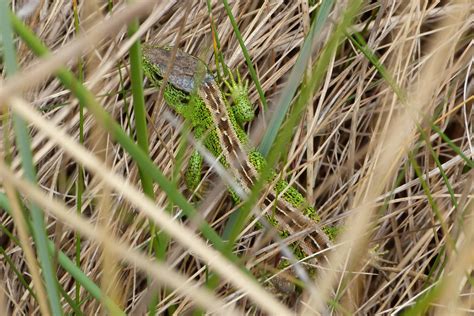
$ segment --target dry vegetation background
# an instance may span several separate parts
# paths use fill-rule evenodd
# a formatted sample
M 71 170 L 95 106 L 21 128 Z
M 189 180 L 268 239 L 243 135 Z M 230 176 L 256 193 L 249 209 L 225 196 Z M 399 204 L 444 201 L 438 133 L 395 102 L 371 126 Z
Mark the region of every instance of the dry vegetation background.
M 474 248 L 473 201 L 473 172 L 466 158 L 473 160 L 473 82 L 472 78 L 473 44 L 473 8 L 469 1 L 364 1 L 347 35 L 360 34 L 392 80 L 390 84 L 377 66 L 345 36 L 331 59 L 321 84 L 312 96 L 277 169 L 305 195 L 318 211 L 324 223 L 345 227 L 331 250 L 326 252 L 329 261 L 317 265 L 317 283 L 289 306 L 294 312 L 331 312 L 337 314 L 399 314 L 431 292 L 428 313 L 474 314 L 472 269 Z M 0 86 L 0 102 L 10 101 L 12 110 L 24 106 L 27 112 L 38 111 L 54 131 L 64 130 L 76 143 L 71 150 L 65 148 L 72 140 L 63 138 L 57 142 L 35 123 L 31 124 L 32 146 L 41 197 L 45 202 L 48 234 L 58 248 L 74 260 L 77 234 L 81 233 L 80 268 L 129 314 L 143 314 L 167 271 L 148 260 L 150 232 L 144 209 L 108 183 L 110 174 L 85 170 L 81 212 L 89 226 L 72 215 L 58 216 L 69 208 L 72 213 L 77 205 L 78 157 L 85 155 L 76 148 L 79 141 L 79 108 L 77 99 L 51 75 L 62 61 L 79 76 L 81 63 L 85 83 L 100 103 L 129 134 L 134 133 L 128 54 L 130 43 L 124 27 L 114 27 L 95 37 L 89 36 L 78 42 L 74 19 L 75 1 L 59 1 L 14 2 L 16 10 L 24 9 L 24 21 L 56 55 L 48 60 L 39 60 L 21 41 L 17 42 L 18 61 L 23 72 Z M 277 104 L 319 5 L 303 0 L 288 1 L 229 1 L 271 109 Z M 157 6 L 135 11 L 141 13 L 141 41 L 177 45 L 209 62 L 211 68 L 215 68 L 209 13 L 205 1 L 162 1 Z M 4 313 L 21 315 L 40 314 L 41 295 L 32 296 L 42 290 L 32 276 L 35 260 L 29 262 L 25 253 L 32 243 L 18 242 L 19 221 L 1 211 L 1 306 Z M 147 88 L 144 95 L 153 122 L 149 122 L 150 154 L 157 167 L 169 177 L 181 177 L 175 169 L 181 134 L 180 124 L 157 98 L 155 89 Z M 87 111 L 84 122 L 85 147 L 131 185 L 140 188 L 137 166 L 131 158 Z M 249 287 L 243 293 L 238 285 L 223 282 L 218 289 L 203 296 L 213 309 L 221 303 L 252 314 L 267 310 L 260 302 L 267 300 L 269 304 L 282 299 L 276 295 L 272 300 Z M 173 239 L 168 250 L 166 264 L 182 275 L 176 284 L 189 278 L 202 286 L 206 281 L 208 261 L 197 255 L 197 238 L 185 247 Z M 221 1 L 211 1 L 213 17 L 226 64 L 249 80 L 247 65 Z M 81 1 L 78 7 L 80 32 L 100 32 L 96 24 L 118 12 L 115 22 L 120 26 L 124 18 L 123 1 Z M 220 233 L 233 206 L 223 185 L 219 195 L 214 191 L 219 178 L 212 172 L 205 176 L 204 198 L 209 193 L 215 203 L 200 208 L 209 223 Z M 159 291 L 158 313 L 189 313 L 196 306 L 186 292 L 174 292 L 169 284 L 168 290 Z M 337 1 L 322 31 L 316 35 L 311 62 L 315 62 L 348 4 L 344 1 Z M 250 224 L 241 236 L 239 252 L 249 267 L 258 262 L 259 252 L 251 245 L 262 232 Z M 81 288 L 79 295 L 83 314 L 106 313 L 105 306 Z M 53 257 L 58 281 L 64 291 L 74 298 L 77 284 Z M 31 189 L 11 181 L 2 162 L 3 189 L 8 192 L 9 182 L 23 195 Z M 156 185 L 155 190 L 156 214 L 168 206 L 166 194 Z M 267 120 L 254 85 L 250 82 L 250 96 L 260 117 Z M 1 133 L 13 143 L 11 121 L 5 114 Z M 20 179 L 22 174 L 17 151 L 13 150 L 12 168 Z M 266 125 L 263 119 L 248 125 L 249 132 Z M 66 314 L 75 313 L 64 297 L 61 302 Z M 180 190 L 194 202 L 200 199 L 191 196 L 180 180 Z M 435 124 L 449 139 L 449 143 L 432 128 Z M 398 86 L 404 97 L 398 98 L 393 86 Z M 55 214 L 53 201 L 61 202 Z M 193 233 L 193 224 L 184 222 Z M 33 2 L 33 11 L 25 10 Z

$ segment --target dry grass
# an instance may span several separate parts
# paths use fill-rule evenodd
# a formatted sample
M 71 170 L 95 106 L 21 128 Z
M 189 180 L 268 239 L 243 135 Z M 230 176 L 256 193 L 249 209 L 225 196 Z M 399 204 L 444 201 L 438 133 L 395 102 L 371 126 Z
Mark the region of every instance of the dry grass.
M 312 98 L 277 169 L 306 196 L 320 213 L 323 223 L 344 227 L 328 257 L 330 263 L 319 265 L 314 288 L 287 307 L 301 312 L 316 313 L 331 309 L 336 314 L 398 314 L 430 294 L 428 313 L 433 314 L 473 313 L 472 272 L 474 239 L 473 210 L 473 171 L 456 147 L 473 163 L 474 130 L 472 65 L 473 47 L 473 7 L 468 2 L 402 1 L 382 1 L 362 6 L 348 35 L 359 32 L 384 68 L 377 67 L 345 36 Z M 195 234 L 194 224 L 171 219 L 163 210 L 169 207 L 166 192 L 155 186 L 155 204 L 143 198 L 136 163 L 87 111 L 84 120 L 84 147 L 79 144 L 79 101 L 51 75 L 63 63 L 78 75 L 81 55 L 86 86 L 94 93 L 100 103 L 128 133 L 134 133 L 127 51 L 131 44 L 122 25 L 136 13 L 142 16 L 139 32 L 145 42 L 173 44 L 201 57 L 215 69 L 209 13 L 204 1 L 191 1 L 187 9 L 171 1 L 143 10 L 143 3 L 128 11 L 118 12 L 124 3 L 114 2 L 115 19 L 103 21 L 110 8 L 105 2 L 84 1 L 79 7 L 81 32 L 88 30 L 95 36 L 76 37 L 71 0 L 42 4 L 24 20 L 56 55 L 44 60 L 37 59 L 22 42 L 17 43 L 20 73 L 0 84 L 0 104 L 8 101 L 12 109 L 31 124 L 32 144 L 39 187 L 23 181 L 19 155 L 14 149 L 10 168 L 1 161 L 2 191 L 14 202 L 15 190 L 40 205 L 47 214 L 48 234 L 58 248 L 75 261 L 76 236 L 80 235 L 80 269 L 127 313 L 143 314 L 160 293 L 156 306 L 159 313 L 188 313 L 198 304 L 211 312 L 257 313 L 288 312 L 280 296 L 273 296 L 247 279 Z M 231 1 L 231 5 L 270 108 L 277 103 L 311 24 L 310 16 L 318 8 L 303 1 Z M 2 212 L 1 311 L 19 315 L 47 313 L 47 293 L 40 285 L 40 271 L 20 206 L 11 205 L 12 213 Z M 175 170 L 182 127 L 150 88 L 146 90 L 146 98 L 150 117 L 149 128 L 150 156 L 165 176 L 181 178 L 182 170 Z M 201 214 L 220 234 L 234 206 L 213 172 L 208 172 L 203 182 Z M 212 12 L 226 64 L 248 78 L 247 66 L 221 1 L 214 3 Z M 107 311 L 103 302 L 91 298 L 83 287 L 77 295 L 75 279 L 59 265 L 56 269 L 59 284 L 72 299 L 85 300 L 79 307 L 85 315 Z M 173 236 L 165 262 L 158 264 L 149 253 L 150 229 L 146 217 Z M 238 251 L 248 266 L 273 264 L 259 262 L 260 253 L 255 241 L 262 233 L 250 222 L 243 232 Z M 337 1 L 336 7 L 315 41 L 313 63 L 333 30 L 333 25 L 345 7 L 343 1 Z M 221 285 L 215 291 L 191 288 L 205 285 L 208 269 L 224 273 Z M 78 163 L 85 166 L 81 216 L 75 213 L 77 202 Z M 10 118 L 3 107 L 2 133 L 11 145 L 14 141 Z M 261 118 L 268 119 L 253 83 L 249 93 Z M 248 131 L 265 130 L 264 119 L 249 124 Z M 192 202 L 198 201 L 179 180 L 180 189 Z M 443 139 L 431 126 L 438 126 L 451 141 Z M 69 303 L 62 298 L 65 313 L 74 313 Z M 11 149 L 4 140 L 2 161 Z M 19 274 L 32 289 L 36 297 L 20 282 Z M 26 4 L 16 3 L 17 10 Z

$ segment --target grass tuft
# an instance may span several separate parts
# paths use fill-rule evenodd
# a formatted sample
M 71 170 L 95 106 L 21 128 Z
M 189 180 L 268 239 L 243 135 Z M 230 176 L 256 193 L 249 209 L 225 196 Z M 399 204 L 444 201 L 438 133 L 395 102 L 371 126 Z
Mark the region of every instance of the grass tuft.
M 314 312 L 338 314 L 458 314 L 472 311 L 472 208 L 473 142 L 472 25 L 469 1 L 432 2 L 292 1 L 190 1 L 185 11 L 178 2 L 122 1 L 44 1 L 27 8 L 18 2 L 0 1 L 0 68 L 2 75 L 0 90 L 2 141 L 0 163 L 0 255 L 2 259 L 2 313 L 9 314 L 191 314 L 310 314 Z M 335 236 L 333 247 L 308 255 L 294 242 L 310 240 L 304 230 L 295 234 L 276 232 L 257 221 L 261 218 L 277 221 L 273 210 L 260 207 L 268 184 L 259 180 L 245 201 L 235 206 L 224 183 L 225 170 L 206 164 L 202 180 L 194 193 L 187 189 L 184 178 L 188 158 L 197 145 L 187 122 L 183 122 L 164 102 L 153 87 L 144 84 L 141 43 L 176 46 L 206 61 L 224 92 L 228 90 L 222 79 L 236 73 L 249 84 L 249 96 L 258 118 L 244 126 L 253 144 L 267 158 L 262 177 L 288 182 L 311 203 L 305 209 Z M 298 217 L 287 216 L 288 223 L 295 223 Z

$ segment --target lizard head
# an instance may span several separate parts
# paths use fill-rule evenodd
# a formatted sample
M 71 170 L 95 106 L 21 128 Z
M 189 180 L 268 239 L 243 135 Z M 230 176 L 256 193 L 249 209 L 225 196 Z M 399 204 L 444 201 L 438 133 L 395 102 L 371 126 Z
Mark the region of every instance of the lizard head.
M 168 74 L 168 82 L 174 86 L 174 87 L 187 93 L 195 92 L 197 85 L 196 83 L 201 83 L 214 81 L 213 77 L 208 71 L 205 63 L 201 60 L 178 49 L 175 58 L 174 62 L 172 62 L 172 47 L 144 46 L 143 49 L 143 58 L 146 69 L 152 70 L 152 74 L 162 78 Z M 167 68 L 172 64 L 171 69 Z

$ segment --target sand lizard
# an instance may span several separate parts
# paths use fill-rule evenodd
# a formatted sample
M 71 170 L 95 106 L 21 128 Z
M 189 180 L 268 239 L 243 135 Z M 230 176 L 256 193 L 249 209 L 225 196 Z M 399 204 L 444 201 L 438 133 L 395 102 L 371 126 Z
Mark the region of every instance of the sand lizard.
M 249 139 L 242 127 L 243 123 L 253 119 L 253 109 L 248 97 L 247 85 L 231 77 L 230 82 L 226 83 L 229 89 L 235 104 L 231 107 L 225 102 L 223 94 L 212 75 L 208 70 L 204 62 L 197 58 L 178 49 L 173 67 L 169 73 L 168 83 L 164 91 L 164 98 L 167 104 L 192 124 L 195 137 L 203 142 L 207 149 L 216 157 L 221 157 L 220 161 L 227 169 L 244 191 L 249 192 L 259 174 L 260 169 L 265 168 L 265 159 L 260 153 L 249 145 Z M 330 227 L 323 230 L 318 224 L 319 218 L 315 211 L 298 191 L 283 180 L 279 180 L 274 187 L 269 190 L 264 202 L 265 206 L 271 205 L 275 211 L 267 216 L 268 220 L 277 227 L 282 236 L 289 236 L 308 228 L 310 232 L 298 242 L 298 248 L 307 256 L 317 251 L 330 246 L 332 237 L 328 237 L 336 230 Z M 157 87 L 161 86 L 161 82 L 171 58 L 171 49 L 154 46 L 144 46 L 143 53 L 144 73 L 151 82 Z M 193 151 L 186 175 L 186 183 L 190 189 L 194 189 L 201 180 L 201 170 L 203 159 L 198 152 Z M 238 196 L 230 190 L 234 200 L 239 200 Z M 273 178 L 277 176 L 275 172 Z

